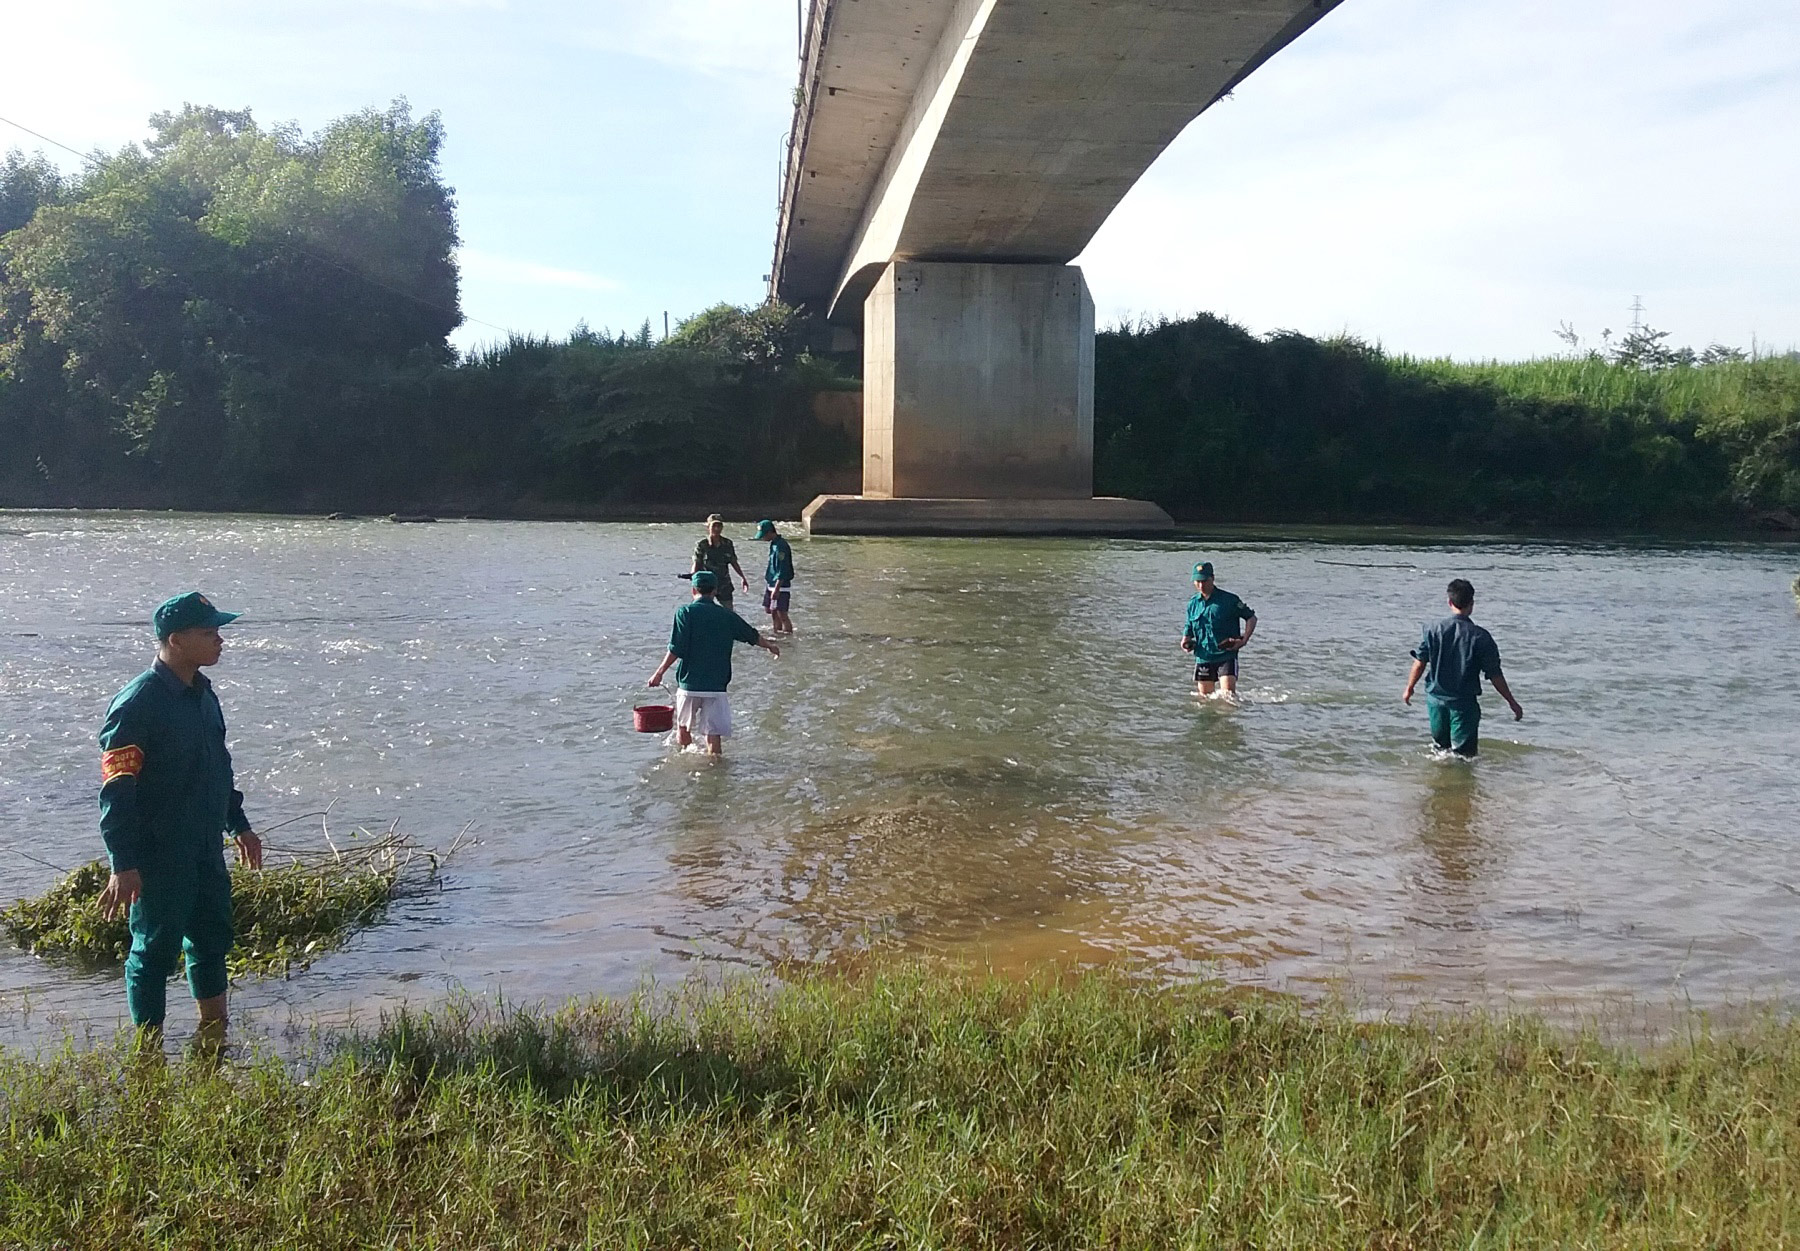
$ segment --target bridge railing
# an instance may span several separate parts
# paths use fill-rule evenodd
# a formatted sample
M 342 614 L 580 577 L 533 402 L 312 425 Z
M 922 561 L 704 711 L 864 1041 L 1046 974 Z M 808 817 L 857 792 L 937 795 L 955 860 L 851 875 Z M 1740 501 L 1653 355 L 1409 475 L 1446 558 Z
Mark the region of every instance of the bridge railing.
M 767 276 L 767 298 L 772 301 L 777 297 L 786 260 L 792 216 L 804 174 L 805 155 L 822 68 L 823 50 L 833 14 L 841 0 L 811 0 L 803 35 L 799 82 L 794 94 L 794 115 L 784 149 L 775 246 L 770 272 Z

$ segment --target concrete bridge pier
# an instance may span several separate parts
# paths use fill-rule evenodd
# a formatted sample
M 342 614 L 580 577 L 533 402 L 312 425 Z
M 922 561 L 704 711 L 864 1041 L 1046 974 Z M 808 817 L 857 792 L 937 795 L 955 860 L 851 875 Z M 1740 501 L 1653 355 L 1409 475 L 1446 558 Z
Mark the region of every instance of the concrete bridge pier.
M 885 265 L 864 303 L 864 464 L 861 496 L 818 496 L 802 514 L 811 534 L 1149 534 L 1170 532 L 1174 525 L 1164 510 L 1148 502 L 1093 497 L 1094 307 L 1079 268 L 1057 264 L 896 261 Z

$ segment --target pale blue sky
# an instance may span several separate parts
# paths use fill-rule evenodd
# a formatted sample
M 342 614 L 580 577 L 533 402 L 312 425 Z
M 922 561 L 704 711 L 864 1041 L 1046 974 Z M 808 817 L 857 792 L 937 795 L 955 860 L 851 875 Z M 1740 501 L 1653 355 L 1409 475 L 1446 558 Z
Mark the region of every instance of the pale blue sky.
M 1347 330 L 1415 354 L 1516 357 L 1561 350 L 1553 332 L 1566 319 L 1587 337 L 1626 325 L 1633 296 L 1680 342 L 1794 347 L 1800 331 L 1800 5 L 1782 0 L 1351 0 L 1190 128 L 1126 200 L 1082 259 L 1101 317 L 1214 310 L 1261 332 L 1285 326 L 1321 335 Z M 579 319 L 615 329 L 761 296 L 770 258 L 780 157 L 795 76 L 794 0 L 545 0 L 295 0 L 291 2 L 7 0 L 0 114 L 83 150 L 142 138 L 149 113 L 188 102 L 251 108 L 264 123 L 294 120 L 310 130 L 334 116 L 403 95 L 446 121 L 445 171 L 461 208 L 465 313 L 492 325 L 561 335 Z M 464 345 L 496 336 L 490 325 L 468 324 L 455 338 Z M 1 126 L 0 147 L 37 145 Z

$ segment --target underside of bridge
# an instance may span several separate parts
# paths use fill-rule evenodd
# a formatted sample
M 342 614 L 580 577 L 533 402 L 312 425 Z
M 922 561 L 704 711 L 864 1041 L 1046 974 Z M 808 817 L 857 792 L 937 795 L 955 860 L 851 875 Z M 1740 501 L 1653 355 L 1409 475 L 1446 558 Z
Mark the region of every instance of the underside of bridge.
M 820 498 L 806 512 L 814 532 L 1149 532 L 1172 524 L 1154 505 L 1092 499 L 1094 306 L 1080 271 L 1070 265 L 1131 186 L 1186 125 L 1331 8 L 1330 0 L 813 0 L 771 278 L 771 294 L 861 333 L 865 359 L 863 496 Z

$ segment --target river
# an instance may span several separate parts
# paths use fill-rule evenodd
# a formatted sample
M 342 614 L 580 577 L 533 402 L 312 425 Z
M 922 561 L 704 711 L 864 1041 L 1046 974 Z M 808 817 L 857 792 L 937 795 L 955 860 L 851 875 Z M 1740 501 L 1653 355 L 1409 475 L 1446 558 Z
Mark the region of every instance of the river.
M 644 524 L 392 523 L 166 514 L 0 513 L 0 847 L 0 899 L 37 892 L 98 851 L 95 732 L 110 695 L 150 660 L 149 608 L 191 586 L 243 614 L 214 672 L 251 817 L 262 827 L 330 805 L 333 834 L 393 824 L 440 848 L 471 827 L 443 882 L 299 975 L 240 987 L 233 1015 L 264 1033 L 370 1018 L 384 1006 L 465 991 L 531 1003 L 792 961 L 842 960 L 867 950 L 929 952 L 1014 973 L 1052 962 L 1123 962 L 1167 978 L 1217 974 L 1239 983 L 1391 1006 L 1697 1004 L 1793 999 L 1800 983 L 1800 617 L 1790 590 L 1800 550 L 1772 545 L 1657 546 L 1238 532 L 1178 541 L 795 539 L 798 638 L 779 659 L 741 649 L 733 691 L 739 732 L 716 762 L 633 732 L 630 711 L 660 654 L 697 528 Z M 1409 651 L 1452 576 L 1470 577 L 1527 718 L 1516 726 L 1490 694 L 1479 762 L 1443 762 L 1428 751 L 1423 705 L 1399 702 Z M 0 949 L 0 1042 L 109 1034 L 123 1018 L 117 974 L 89 975 Z M 1191 564 L 1201 557 L 1260 614 L 1236 706 L 1196 701 L 1177 643 Z M 314 818 L 272 833 L 272 850 L 322 845 Z M 754 583 L 764 550 L 733 525 Z

